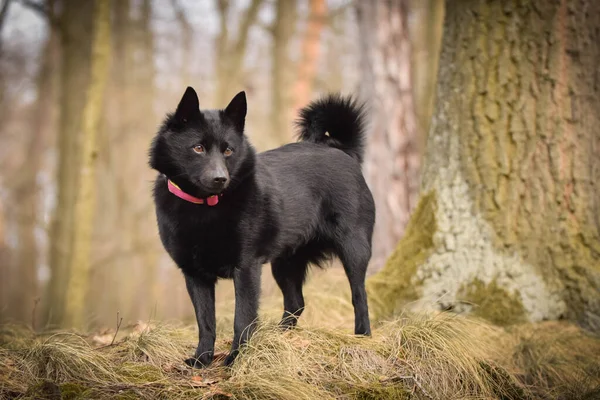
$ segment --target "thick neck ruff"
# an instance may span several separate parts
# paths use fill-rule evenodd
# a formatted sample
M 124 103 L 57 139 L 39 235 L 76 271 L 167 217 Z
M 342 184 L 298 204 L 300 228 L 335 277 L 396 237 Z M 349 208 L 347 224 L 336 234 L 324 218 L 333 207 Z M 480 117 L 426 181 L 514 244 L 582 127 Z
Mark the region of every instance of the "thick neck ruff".
M 172 180 L 167 179 L 168 190 L 173 194 L 182 199 L 195 204 L 205 204 L 205 203 L 209 206 L 213 206 L 217 205 L 219 201 L 219 197 L 216 195 L 211 196 L 205 199 L 195 197 L 189 194 L 184 192 L 181 188 L 171 181 Z

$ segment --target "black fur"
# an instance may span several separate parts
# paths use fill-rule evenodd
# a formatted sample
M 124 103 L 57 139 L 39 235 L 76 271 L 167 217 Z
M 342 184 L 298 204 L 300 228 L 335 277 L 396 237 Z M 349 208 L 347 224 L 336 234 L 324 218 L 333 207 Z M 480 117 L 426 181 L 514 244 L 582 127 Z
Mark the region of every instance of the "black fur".
M 188 88 L 174 114 L 169 115 L 153 141 L 150 153 L 150 166 L 160 172 L 155 182 L 154 195 L 159 232 L 164 247 L 184 274 L 188 291 L 194 306 L 199 329 L 199 342 L 195 355 L 186 361 L 190 366 L 201 367 L 210 364 L 213 358 L 215 335 L 215 284 L 218 278 L 233 278 L 236 300 L 233 345 L 225 364 L 232 364 L 240 347 L 251 336 L 257 316 L 260 287 L 261 265 L 270 261 L 273 274 L 284 295 L 284 313 L 281 323 L 285 328 L 294 326 L 304 307 L 302 289 L 308 263 L 317 263 L 334 255 L 341 259 L 350 283 L 355 314 L 355 334 L 370 335 L 370 327 L 364 281 L 371 250 L 371 240 L 375 216 L 374 201 L 362 175 L 360 164 L 363 154 L 363 109 L 349 98 L 331 96 L 313 103 L 303 110 L 298 124 L 302 141 L 257 154 L 244 135 L 246 100 L 244 92 L 239 93 L 225 110 L 199 110 L 197 95 L 192 88 Z M 187 193 L 202 198 L 219 194 L 219 203 L 214 206 L 194 204 L 181 199 L 167 190 L 167 178 L 171 180 Z M 199 155 L 194 149 L 201 143 L 203 151 Z M 227 148 L 233 149 L 233 154 L 225 156 Z

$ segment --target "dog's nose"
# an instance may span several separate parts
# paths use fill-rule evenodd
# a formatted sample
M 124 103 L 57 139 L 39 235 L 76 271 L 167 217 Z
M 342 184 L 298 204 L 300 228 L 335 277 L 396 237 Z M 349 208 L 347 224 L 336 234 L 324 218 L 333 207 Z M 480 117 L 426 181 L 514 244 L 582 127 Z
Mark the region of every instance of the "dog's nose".
M 228 182 L 228 178 L 223 176 L 216 176 L 218 177 L 214 177 L 213 180 L 215 184 L 223 185 Z

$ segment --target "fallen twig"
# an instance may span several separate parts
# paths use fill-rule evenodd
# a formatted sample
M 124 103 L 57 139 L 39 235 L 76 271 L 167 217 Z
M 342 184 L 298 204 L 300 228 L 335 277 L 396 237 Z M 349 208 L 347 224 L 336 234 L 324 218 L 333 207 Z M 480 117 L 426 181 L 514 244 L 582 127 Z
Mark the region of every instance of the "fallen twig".
M 112 340 L 110 344 L 111 346 L 114 344 L 115 340 L 120 328 L 123 318 L 119 316 L 119 312 L 117 310 L 117 324 L 115 333 Z

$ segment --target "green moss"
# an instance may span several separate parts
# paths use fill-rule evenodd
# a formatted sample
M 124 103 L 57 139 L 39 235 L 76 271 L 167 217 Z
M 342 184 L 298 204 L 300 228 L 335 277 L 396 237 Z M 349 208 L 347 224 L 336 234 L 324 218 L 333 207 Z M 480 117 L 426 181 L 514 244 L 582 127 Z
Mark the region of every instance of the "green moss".
M 126 362 L 121 365 L 117 373 L 125 380 L 132 383 L 144 383 L 160 381 L 164 379 L 164 376 L 160 368 L 157 367 L 150 364 L 142 363 Z
M 437 204 L 436 192 L 432 191 L 421 196 L 420 200 L 410 219 L 403 237 L 382 270 L 368 279 L 367 288 L 372 315 L 376 320 L 389 317 L 399 312 L 406 302 L 414 300 L 418 297 L 413 279 L 419 265 L 425 262 L 433 248 L 433 236 L 437 229 L 435 215 Z
M 83 398 L 86 391 L 86 389 L 84 386 L 74 383 L 65 383 L 60 386 L 60 390 L 61 400 L 72 400 L 76 399 Z
M 129 389 L 131 390 L 125 390 L 112 397 L 116 400 L 135 400 L 140 398 L 140 395 L 135 390 Z
M 395 399 L 396 400 L 411 399 L 411 394 L 410 389 L 408 389 L 400 382 L 396 382 L 392 385 L 380 383 L 362 386 L 356 386 L 353 388 L 349 388 L 348 393 L 350 393 L 352 398 L 359 400 Z
M 28 388 L 27 392 L 24 397 L 26 398 L 39 399 L 47 399 L 60 398 L 60 388 L 55 383 L 50 380 L 42 380 L 35 383 Z
M 518 293 L 511 294 L 497 284 L 495 280 L 487 284 L 478 279 L 476 279 L 466 285 L 462 285 L 458 292 L 457 296 L 462 300 L 470 302 L 475 306 L 473 314 L 497 325 L 504 326 L 525 321 L 526 312 L 520 299 Z

